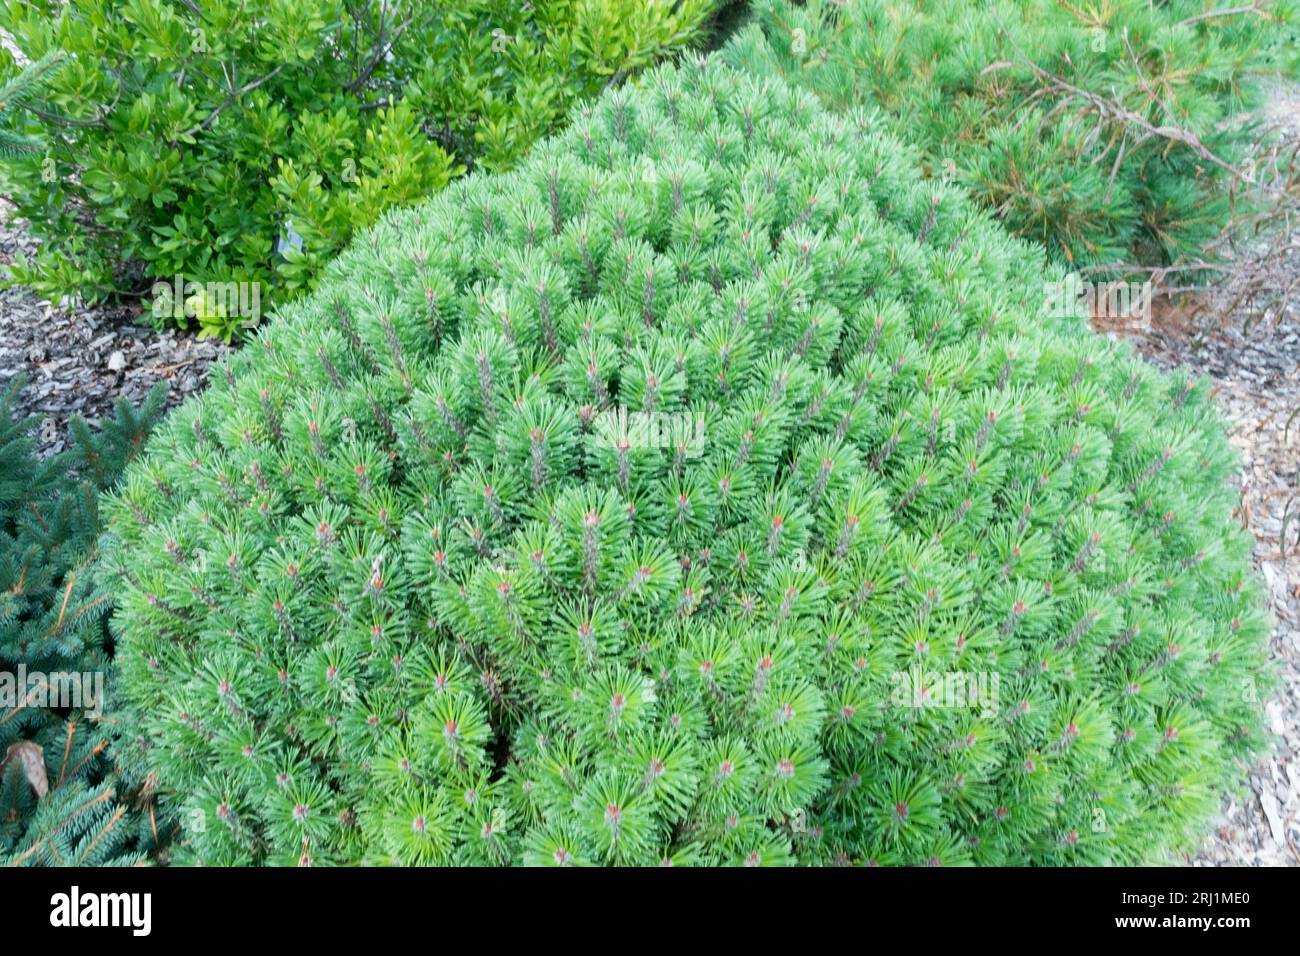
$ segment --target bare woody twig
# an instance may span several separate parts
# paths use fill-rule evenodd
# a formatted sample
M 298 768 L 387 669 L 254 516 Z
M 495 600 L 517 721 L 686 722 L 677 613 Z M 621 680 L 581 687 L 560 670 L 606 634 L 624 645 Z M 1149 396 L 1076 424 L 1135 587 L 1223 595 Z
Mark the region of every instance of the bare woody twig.
M 1064 92 L 1088 102 L 1103 115 L 1111 114 L 1143 130 L 1151 135 L 1183 144 L 1203 158 L 1227 172 L 1237 179 L 1253 182 L 1244 172 L 1219 158 L 1192 133 L 1178 126 L 1166 125 L 1156 126 L 1143 117 L 1117 102 L 1075 85 L 1027 60 L 1027 64 L 1039 79 Z
M 1184 19 L 1177 25 L 1184 26 L 1189 26 L 1206 20 L 1244 14 L 1253 14 L 1272 21 L 1272 16 L 1257 5 L 1253 5 L 1211 10 Z
M 285 64 L 282 63 L 263 76 L 246 84 L 239 88 L 231 91 L 224 101 L 216 107 L 212 111 L 204 120 L 188 129 L 177 136 L 173 143 L 209 128 L 221 112 L 230 106 L 241 96 L 261 86 L 272 79 L 281 72 Z
M 358 76 L 343 87 L 345 91 L 354 92 L 362 87 L 369 79 L 378 65 L 389 52 L 409 26 L 416 16 L 413 14 L 408 17 L 394 29 L 391 37 L 385 42 L 381 42 L 375 53 Z

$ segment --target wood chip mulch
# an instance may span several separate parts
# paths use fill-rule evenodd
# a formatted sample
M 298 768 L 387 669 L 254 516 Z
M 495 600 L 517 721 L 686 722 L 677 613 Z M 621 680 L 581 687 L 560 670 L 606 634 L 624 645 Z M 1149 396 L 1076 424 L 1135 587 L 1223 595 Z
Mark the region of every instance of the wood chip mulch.
M 18 400 L 18 414 L 39 416 L 39 449 L 44 456 L 65 448 L 68 420 L 78 415 L 93 423 L 111 414 L 114 402 L 119 396 L 138 404 L 157 381 L 169 384 L 168 406 L 174 406 L 204 387 L 210 364 L 230 350 L 221 341 L 199 340 L 195 331 L 160 331 L 135 322 L 135 308 L 121 306 L 59 307 L 38 298 L 29 288 L 0 289 L 0 390 L 22 373 L 29 379 Z M 8 218 L 6 209 L 0 209 L 0 264 L 11 263 L 19 252 L 30 257 L 37 246 L 21 221 Z

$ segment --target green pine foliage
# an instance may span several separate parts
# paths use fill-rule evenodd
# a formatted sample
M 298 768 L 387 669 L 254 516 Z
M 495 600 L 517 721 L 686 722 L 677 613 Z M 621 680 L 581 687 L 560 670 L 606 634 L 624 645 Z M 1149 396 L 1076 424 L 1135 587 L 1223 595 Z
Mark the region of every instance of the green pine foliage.
M 0 398 L 0 626 L 0 865 L 97 865 L 137 863 L 160 847 L 167 820 L 154 812 L 145 769 L 133 755 L 134 742 L 123 730 L 127 718 L 116 711 L 113 697 L 106 616 L 109 594 L 97 564 L 96 540 L 100 530 L 98 495 L 114 483 L 160 414 L 165 390 L 158 387 L 137 411 L 120 402 L 113 418 L 95 433 L 79 419 L 72 424 L 72 448 L 45 461 L 35 457 L 31 420 L 14 419 L 13 406 L 22 382 L 18 380 Z M 68 675 L 77 675 L 77 689 L 64 682 Z
M 554 129 L 574 102 L 702 37 L 718 2 L 712 0 L 266 0 L 3 0 L 0 23 L 27 56 L 67 55 L 15 135 L 41 137 L 47 148 L 0 167 L 0 186 L 43 243 L 34 257 L 15 262 L 11 279 L 52 297 L 76 294 L 88 299 L 146 293 L 154 281 L 260 282 L 262 303 L 288 298 L 311 285 L 321 266 L 389 207 L 414 203 L 441 189 L 469 165 L 502 170 L 517 161 L 533 141 Z M 0 49 L 0 78 L 18 73 L 10 52 Z M 185 317 L 161 310 L 155 321 L 185 325 Z
M 915 157 L 865 112 L 827 113 L 809 92 L 707 60 L 650 72 L 636 88 L 611 89 L 509 175 L 473 175 L 423 207 L 390 213 L 330 266 L 320 290 L 287 308 L 231 361 L 210 390 L 167 419 L 112 501 L 107 562 L 118 571 L 118 663 L 161 786 L 186 828 L 176 859 L 207 864 L 1133 864 L 1191 844 L 1262 741 L 1258 697 L 1267 691 L 1266 615 L 1244 532 L 1231 519 L 1233 458 L 1204 383 L 1163 375 L 1087 329 L 1079 315 L 1046 313 L 1043 285 L 1064 275 L 949 184 L 921 179 Z
M 1127 263 L 1157 265 L 1197 259 L 1233 216 L 1249 207 L 1251 189 L 1217 161 L 1251 176 L 1246 156 L 1259 131 L 1239 121 L 1239 114 L 1257 105 L 1269 78 L 1300 75 L 1294 2 L 1267 0 L 1242 4 L 1201 0 L 1111 0 L 1103 4 L 1032 0 L 811 0 L 798 6 L 785 0 L 756 0 L 753 6 L 759 28 L 730 47 L 733 58 L 816 91 L 831 106 L 870 105 L 884 111 L 896 133 L 921 148 L 932 175 L 960 181 L 1016 234 L 1042 242 L 1054 256 L 1073 267 Z
M 0 87 L 0 158 L 12 159 L 33 154 L 43 147 L 41 140 L 14 133 L 9 128 L 13 120 L 13 114 L 36 96 L 43 78 L 62 62 L 63 56 L 55 51 L 47 54 L 39 60 L 29 64 Z

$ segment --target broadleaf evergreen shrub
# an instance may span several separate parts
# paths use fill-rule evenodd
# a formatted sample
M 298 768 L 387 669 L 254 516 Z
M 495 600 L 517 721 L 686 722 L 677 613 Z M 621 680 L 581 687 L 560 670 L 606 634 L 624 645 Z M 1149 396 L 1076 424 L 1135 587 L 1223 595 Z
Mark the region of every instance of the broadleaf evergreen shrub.
M 422 208 L 392 213 L 338 257 L 315 294 L 291 305 L 156 434 L 113 502 L 109 564 L 119 571 L 118 661 L 162 786 L 189 827 L 177 859 L 214 865 L 373 862 L 483 864 L 1132 863 L 1191 843 L 1262 738 L 1257 695 L 1267 692 L 1266 617 L 1245 534 L 1231 519 L 1233 458 L 1204 383 L 1162 374 L 1088 330 L 1078 314 L 1044 315 L 1043 282 L 1063 275 L 949 184 L 920 179 L 915 156 L 865 113 L 828 114 L 809 93 L 708 60 L 649 73 L 637 87 L 609 91 L 509 175 L 471 175 Z
M 72 423 L 70 449 L 43 461 L 35 455 L 32 420 L 14 418 L 13 407 L 23 383 L 19 378 L 0 397 L 0 865 L 97 865 L 139 863 L 164 846 L 169 820 L 154 808 L 147 770 L 132 737 L 130 718 L 117 710 L 110 661 L 111 644 L 106 621 L 109 596 L 94 546 L 101 529 L 98 494 L 113 485 L 160 415 L 165 389 L 158 387 L 138 410 L 120 401 L 112 418 L 95 431 L 78 419 Z
M 598 93 L 603 85 L 699 38 L 714 11 L 716 0 L 484 0 L 380 2 L 372 0 L 218 0 L 200 5 L 173 0 L 9 0 L 0 6 L 0 24 L 31 58 L 62 50 L 68 57 L 20 131 L 43 136 L 47 149 L 3 169 L 3 189 L 43 243 L 34 258 L 17 261 L 11 278 L 50 296 L 148 295 L 153 281 L 261 282 L 264 302 L 290 296 L 310 285 L 321 265 L 387 208 L 415 202 L 440 189 L 471 164 L 499 170 L 515 163 L 533 141 L 552 130 L 576 100 Z M 17 72 L 8 50 L 0 52 L 4 75 Z
M 728 46 L 732 59 L 814 90 L 832 107 L 867 105 L 881 109 L 898 135 L 920 147 L 931 174 L 961 182 L 1018 235 L 1041 241 L 1055 257 L 1075 267 L 1120 264 L 1161 265 L 1195 260 L 1230 221 L 1261 198 L 1182 136 L 1189 133 L 1221 162 L 1252 176 L 1248 157 L 1260 131 L 1239 116 L 1259 104 L 1270 80 L 1300 75 L 1300 41 L 1291 0 L 1263 0 L 1254 4 L 1207 3 L 1202 0 L 1118 0 L 1101 5 L 1063 3 L 1054 0 L 829 0 L 755 0 L 757 27 Z

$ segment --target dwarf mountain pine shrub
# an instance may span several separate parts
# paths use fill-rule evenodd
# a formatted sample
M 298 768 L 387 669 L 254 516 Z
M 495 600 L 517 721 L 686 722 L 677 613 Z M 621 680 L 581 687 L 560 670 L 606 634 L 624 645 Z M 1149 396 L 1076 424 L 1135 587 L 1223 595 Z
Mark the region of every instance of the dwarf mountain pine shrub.
M 1226 483 L 1233 461 L 1204 386 L 1160 374 L 1069 316 L 1043 316 L 1043 253 L 1007 234 L 953 186 L 920 179 L 914 157 L 864 114 L 827 114 L 809 93 L 703 60 L 607 93 L 509 175 L 473 175 L 427 205 L 391 215 L 342 254 L 315 295 L 289 307 L 162 428 L 112 504 L 120 668 L 161 778 L 188 830 L 179 858 L 211 864 L 380 862 L 457 864 L 1120 863 L 1189 844 L 1233 780 L 1237 760 L 1262 744 L 1252 680 L 1264 680 L 1266 621 Z

